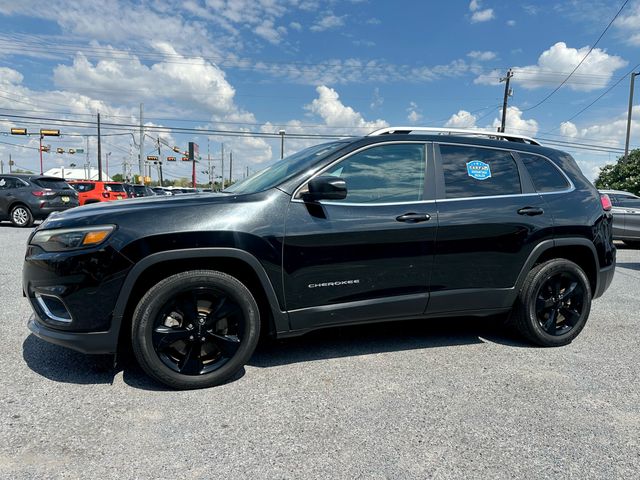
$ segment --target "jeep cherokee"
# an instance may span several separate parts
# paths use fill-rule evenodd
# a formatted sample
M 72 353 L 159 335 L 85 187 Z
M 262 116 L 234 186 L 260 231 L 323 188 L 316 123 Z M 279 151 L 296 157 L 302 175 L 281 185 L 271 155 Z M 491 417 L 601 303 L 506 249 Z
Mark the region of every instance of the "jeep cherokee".
M 568 345 L 585 326 L 593 299 L 603 294 L 612 281 L 615 265 L 610 204 L 583 175 L 571 156 L 518 135 L 435 129 L 386 128 L 361 137 L 309 147 L 218 193 L 146 198 L 83 207 L 49 217 L 28 239 L 22 285 L 35 313 L 27 325 L 40 338 L 87 353 L 114 353 L 129 342 L 141 367 L 156 380 L 180 389 L 214 386 L 229 379 L 250 359 L 262 331 L 278 338 L 299 335 L 318 328 L 367 322 L 468 315 L 482 317 L 509 312 L 512 323 L 526 339 L 540 346 Z

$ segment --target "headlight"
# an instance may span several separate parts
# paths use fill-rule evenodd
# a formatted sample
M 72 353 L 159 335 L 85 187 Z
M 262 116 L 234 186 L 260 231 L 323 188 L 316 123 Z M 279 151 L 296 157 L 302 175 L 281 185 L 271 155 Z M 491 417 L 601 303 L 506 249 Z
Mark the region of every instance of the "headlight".
M 97 246 L 105 241 L 115 229 L 115 225 L 102 225 L 104 226 L 83 227 L 64 229 L 38 230 L 29 243 L 39 246 L 49 252 L 56 252 Z

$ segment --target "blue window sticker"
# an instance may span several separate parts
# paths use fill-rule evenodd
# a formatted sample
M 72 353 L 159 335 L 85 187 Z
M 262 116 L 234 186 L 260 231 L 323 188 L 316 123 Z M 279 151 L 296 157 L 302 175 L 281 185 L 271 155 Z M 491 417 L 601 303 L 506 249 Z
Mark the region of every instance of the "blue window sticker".
M 466 163 L 468 176 L 469 176 L 478 180 L 484 180 L 490 178 L 491 174 L 490 165 L 478 160 L 477 160 Z

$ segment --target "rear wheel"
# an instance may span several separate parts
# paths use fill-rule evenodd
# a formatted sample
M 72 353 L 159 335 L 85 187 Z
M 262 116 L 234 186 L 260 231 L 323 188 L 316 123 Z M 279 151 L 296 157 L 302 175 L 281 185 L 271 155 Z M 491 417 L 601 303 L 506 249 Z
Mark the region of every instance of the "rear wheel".
M 13 225 L 19 227 L 30 227 L 33 223 L 33 216 L 29 208 L 24 205 L 15 205 L 11 210 L 10 215 L 10 219 Z
M 514 325 L 525 338 L 540 346 L 560 346 L 568 344 L 578 335 L 585 326 L 590 311 L 592 292 L 586 273 L 577 264 L 565 259 L 554 259 L 534 267 L 528 274 L 517 300 L 512 315 Z
M 240 281 L 222 272 L 205 270 L 182 272 L 163 280 L 150 289 L 143 297 L 135 310 L 132 323 L 132 342 L 134 354 L 145 372 L 160 382 L 177 389 L 205 388 L 220 384 L 234 376 L 251 357 L 258 341 L 260 330 L 259 309 L 251 293 Z

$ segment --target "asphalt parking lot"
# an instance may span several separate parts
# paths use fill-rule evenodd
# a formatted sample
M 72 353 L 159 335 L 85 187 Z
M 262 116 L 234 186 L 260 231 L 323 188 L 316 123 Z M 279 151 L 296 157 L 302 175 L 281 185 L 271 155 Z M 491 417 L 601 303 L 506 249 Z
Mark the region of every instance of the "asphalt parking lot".
M 181 392 L 168 390 L 148 379 L 137 366 L 130 363 L 114 370 L 108 357 L 90 357 L 48 344 L 29 334 L 26 324 L 31 309 L 21 294 L 21 262 L 29 230 L 16 229 L 5 223 L 0 224 L 0 322 L 3 327 L 0 402 L 0 478 L 456 478 L 637 478 L 640 470 L 640 250 L 619 249 L 618 266 L 612 287 L 594 304 L 588 326 L 572 345 L 555 349 L 531 348 L 490 322 L 456 317 L 439 321 L 399 323 L 325 330 L 301 338 L 261 344 L 242 377 L 215 389 Z

